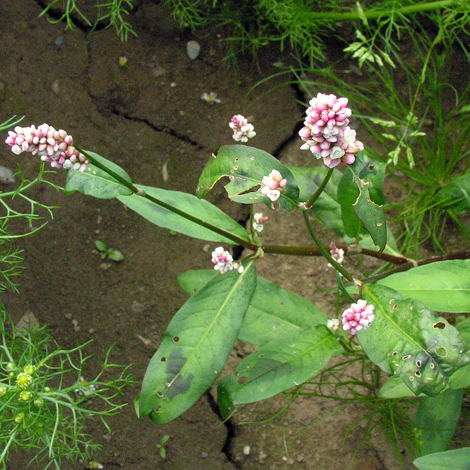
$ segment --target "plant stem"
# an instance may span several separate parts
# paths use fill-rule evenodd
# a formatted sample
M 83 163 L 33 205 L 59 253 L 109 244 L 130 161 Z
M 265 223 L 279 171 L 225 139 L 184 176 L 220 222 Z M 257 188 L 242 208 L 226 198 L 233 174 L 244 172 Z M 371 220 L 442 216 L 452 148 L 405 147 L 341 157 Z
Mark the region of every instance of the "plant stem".
M 304 207 L 305 209 L 309 209 L 322 193 L 330 179 L 333 173 L 334 169 L 335 168 L 330 168 L 327 173 L 324 179 L 320 185 L 315 192 L 305 204 Z
M 349 282 L 354 282 L 352 275 L 347 271 L 334 259 L 326 248 L 325 248 L 316 235 L 311 224 L 306 211 L 301 211 L 308 230 L 311 237 L 317 246 L 320 252 L 338 272 L 340 272 Z
M 120 183 L 137 195 L 141 196 L 158 205 L 188 220 L 225 237 L 233 241 L 237 244 L 244 247 L 256 251 L 260 247 L 244 240 L 235 235 L 209 223 L 191 215 L 154 197 L 147 194 L 143 190 L 138 188 L 128 181 L 96 160 L 84 150 L 77 147 L 77 150 L 85 155 L 93 165 L 110 175 Z
M 404 15 L 426 11 L 434 10 L 444 8 L 448 8 L 454 4 L 458 4 L 459 0 L 442 0 L 440 1 L 430 2 L 422 4 L 417 4 L 405 6 L 401 8 L 386 10 L 380 10 L 372 8 L 363 12 L 367 19 L 377 19 L 385 16 L 398 15 Z M 358 12 L 349 12 L 345 13 L 333 12 L 319 12 L 311 11 L 303 17 L 310 20 L 323 19 L 338 21 L 344 20 L 348 21 L 362 19 Z

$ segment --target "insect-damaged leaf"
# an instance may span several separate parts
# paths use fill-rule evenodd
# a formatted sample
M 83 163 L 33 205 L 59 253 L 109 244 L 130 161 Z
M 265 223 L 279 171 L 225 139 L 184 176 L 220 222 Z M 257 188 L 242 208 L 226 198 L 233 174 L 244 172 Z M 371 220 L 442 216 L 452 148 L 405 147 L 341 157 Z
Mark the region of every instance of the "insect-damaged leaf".
M 459 368 L 470 362 L 458 330 L 452 326 L 443 317 L 438 317 L 421 302 L 416 300 L 404 300 L 397 291 L 380 285 L 365 285 L 364 292 L 368 303 L 373 304 L 375 318 L 369 328 L 360 331 L 357 335 L 362 347 L 370 359 L 386 372 L 400 377 L 415 394 L 423 393 L 434 397 L 444 389 L 450 376 Z
M 218 180 L 226 175 L 231 180 L 225 187 L 230 198 L 236 202 L 248 204 L 259 202 L 271 203 L 267 196 L 261 194 L 262 179 L 274 170 L 278 170 L 287 181 L 287 185 L 280 195 L 279 202 L 282 208 L 289 211 L 295 208 L 299 195 L 299 190 L 293 174 L 275 158 L 266 152 L 255 148 L 242 145 L 221 146 L 217 155 L 213 155 L 206 165 L 200 177 L 196 193 L 199 198 L 207 194 Z M 258 191 L 250 191 L 254 188 Z
M 149 415 L 153 421 L 161 424 L 173 420 L 194 404 L 197 400 L 211 385 L 218 376 L 232 349 L 247 309 L 256 286 L 256 271 L 254 265 L 250 263 L 241 275 L 235 270 L 212 279 L 179 310 L 170 323 L 164 335 L 161 345 L 151 360 L 144 378 L 137 408 L 140 417 Z
M 366 157 L 358 158 L 355 163 L 349 166 L 349 171 L 344 174 L 338 186 L 338 200 L 341 205 L 343 222 L 346 234 L 351 237 L 357 237 L 363 228 L 362 225 L 370 235 L 375 244 L 379 246 L 380 251 L 384 250 L 387 243 L 387 228 L 382 206 L 384 199 L 382 190 L 384 166 L 370 161 Z

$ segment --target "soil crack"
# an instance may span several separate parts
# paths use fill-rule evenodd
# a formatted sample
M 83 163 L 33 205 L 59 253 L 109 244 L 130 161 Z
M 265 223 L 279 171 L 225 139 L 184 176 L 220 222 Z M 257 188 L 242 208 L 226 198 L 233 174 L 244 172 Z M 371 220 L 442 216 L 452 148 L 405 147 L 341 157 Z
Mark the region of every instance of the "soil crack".
M 220 413 L 218 406 L 211 393 L 209 391 L 205 393 L 210 407 L 214 413 L 225 427 L 227 431 L 227 434 L 225 442 L 221 450 L 221 452 L 225 454 L 228 461 L 234 465 L 238 469 L 242 470 L 241 463 L 234 460 L 232 453 L 232 446 L 234 439 L 236 435 L 236 426 L 230 418 L 224 421 Z
M 162 132 L 167 134 L 177 139 L 189 144 L 193 146 L 198 150 L 207 150 L 207 148 L 202 144 L 192 139 L 186 135 L 180 133 L 173 129 L 166 126 L 158 126 L 147 120 L 149 119 L 132 116 L 126 113 L 121 112 L 113 108 L 112 112 L 113 114 L 123 118 L 131 121 L 145 124 L 153 130 L 157 132 Z

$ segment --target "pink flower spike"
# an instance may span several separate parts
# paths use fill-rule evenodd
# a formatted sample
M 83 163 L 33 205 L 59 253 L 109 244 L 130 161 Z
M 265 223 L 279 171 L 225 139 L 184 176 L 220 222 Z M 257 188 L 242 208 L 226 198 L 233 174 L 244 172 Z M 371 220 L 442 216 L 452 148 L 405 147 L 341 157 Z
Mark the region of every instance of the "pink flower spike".
M 343 312 L 342 316 L 343 330 L 347 331 L 350 330 L 352 335 L 356 335 L 358 331 L 368 328 L 374 319 L 375 318 L 373 313 L 374 309 L 374 305 L 368 305 L 366 301 L 361 299 L 354 303 L 347 309 Z
M 77 170 L 83 172 L 89 162 L 84 155 L 79 152 L 73 145 L 73 138 L 64 130 L 56 131 L 53 127 L 46 124 L 41 124 L 37 129 L 34 125 L 23 128 L 19 126 L 15 127 L 15 132 L 9 131 L 9 135 L 5 141 L 12 149 L 13 153 L 18 154 L 26 151 L 30 152 L 34 155 L 38 154 L 41 160 L 49 162 L 53 168 Z
M 287 184 L 287 180 L 283 178 L 280 172 L 276 170 L 272 170 L 269 176 L 264 176 L 262 179 L 262 184 L 264 185 L 261 190 L 262 194 L 267 196 L 272 202 L 276 201 L 280 196 L 281 191 Z
M 249 124 L 247 120 L 244 116 L 240 115 L 234 115 L 230 121 L 229 126 L 233 131 L 234 133 L 232 137 L 235 141 L 247 142 L 249 138 L 255 137 L 256 133 L 252 124 Z

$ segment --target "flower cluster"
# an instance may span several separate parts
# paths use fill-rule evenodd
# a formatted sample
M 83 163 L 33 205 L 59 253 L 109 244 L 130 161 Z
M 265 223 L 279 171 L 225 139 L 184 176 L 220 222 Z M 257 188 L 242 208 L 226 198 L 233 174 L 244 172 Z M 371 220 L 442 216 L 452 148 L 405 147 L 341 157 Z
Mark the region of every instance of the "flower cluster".
M 214 269 L 218 271 L 223 274 L 232 270 L 233 268 L 233 259 L 230 253 L 222 247 L 217 247 L 212 253 L 212 261 L 214 264 Z
M 269 218 L 262 215 L 264 214 L 261 213 L 255 213 L 253 216 L 253 229 L 259 232 L 263 231 L 264 226 L 263 225 Z
M 342 315 L 343 330 L 350 330 L 352 335 L 355 335 L 360 330 L 368 328 L 374 319 L 374 313 L 373 315 L 374 305 L 368 305 L 365 300 L 358 300 L 357 303 L 353 303 L 350 308 L 345 310 Z
M 212 261 L 214 265 L 214 269 L 218 271 L 223 274 L 232 270 L 232 269 L 236 269 L 240 274 L 244 271 L 244 267 L 240 264 L 236 262 L 233 262 L 233 259 L 229 252 L 222 247 L 217 247 L 212 253 Z
M 326 326 L 336 332 L 339 328 L 339 320 L 335 318 L 336 319 L 329 319 Z
M 247 142 L 249 138 L 253 138 L 256 134 L 253 125 L 248 123 L 247 119 L 241 115 L 234 115 L 231 120 L 229 126 L 233 131 L 234 133 L 232 137 L 236 141 Z
M 348 126 L 352 110 L 346 107 L 348 103 L 348 99 L 343 97 L 339 98 L 332 94 L 326 94 L 318 93 L 317 97 L 313 98 L 310 102 L 310 106 L 307 110 L 303 128 L 299 131 L 299 135 L 305 143 L 300 148 L 304 150 L 310 150 L 317 159 L 323 158 L 323 162 L 327 167 L 332 168 L 336 166 L 342 161 L 348 164 L 354 163 L 356 153 L 364 149 L 363 143 L 356 140 L 356 131 L 352 129 Z
M 43 161 L 50 162 L 52 167 L 60 169 L 69 169 L 83 171 L 89 162 L 87 158 L 76 149 L 73 145 L 73 138 L 64 130 L 56 130 L 47 124 L 43 124 L 36 129 L 34 125 L 23 128 L 19 126 L 15 127 L 14 131 L 9 131 L 9 135 L 5 142 L 10 145 L 13 152 L 18 155 L 23 152 L 30 152 L 34 155 L 38 154 Z
M 330 248 L 330 253 L 333 259 L 335 260 L 341 265 L 344 259 L 344 250 L 340 248 L 336 247 L 335 243 L 331 243 Z M 333 266 L 329 263 L 328 262 L 328 267 L 332 267 Z
M 280 196 L 280 192 L 287 184 L 287 180 L 283 178 L 280 172 L 276 170 L 272 170 L 272 171 L 269 175 L 262 178 L 262 183 L 264 186 L 261 190 L 262 194 L 267 196 L 273 202 L 277 200 Z

